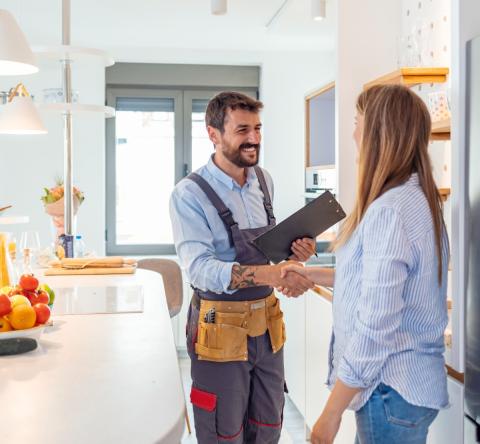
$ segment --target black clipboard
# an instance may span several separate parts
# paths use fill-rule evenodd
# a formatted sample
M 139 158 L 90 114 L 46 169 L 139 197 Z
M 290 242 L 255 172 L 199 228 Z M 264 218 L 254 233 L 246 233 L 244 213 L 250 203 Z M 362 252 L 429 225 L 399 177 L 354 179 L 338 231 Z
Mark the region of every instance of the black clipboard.
M 320 234 L 343 219 L 346 215 L 341 206 L 330 192 L 326 191 L 321 195 L 268 231 L 254 239 L 253 242 L 258 249 L 263 252 L 270 261 L 274 263 L 280 262 L 288 258 L 292 254 L 291 247 L 292 242 L 297 239 L 307 237 L 315 239 Z

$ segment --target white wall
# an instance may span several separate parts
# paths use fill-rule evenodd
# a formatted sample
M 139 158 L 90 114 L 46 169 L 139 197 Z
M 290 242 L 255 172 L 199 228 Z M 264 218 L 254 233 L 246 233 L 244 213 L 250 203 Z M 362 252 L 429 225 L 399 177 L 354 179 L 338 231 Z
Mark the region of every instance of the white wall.
M 263 113 L 264 129 L 264 166 L 272 175 L 275 181 L 275 208 L 277 219 L 283 219 L 299 208 L 304 204 L 304 178 L 305 156 L 305 95 L 315 89 L 319 88 L 332 81 L 334 77 L 333 62 L 333 54 L 326 53 L 274 53 L 265 55 L 262 65 L 261 95 L 265 105 L 265 109 Z
M 39 231 L 42 247 L 49 245 L 53 240 L 49 216 L 44 213 L 43 205 L 40 199 L 44 187 L 54 186 L 56 177 L 63 178 L 63 145 L 64 135 L 62 114 L 42 111 L 41 115 L 48 130 L 48 135 L 26 136 L 12 136 L 0 135 L 0 162 L 2 169 L 0 192 L 0 203 L 14 205 L 7 215 L 30 215 L 30 224 L 12 228 L 16 230 L 30 229 Z M 105 222 L 104 162 L 105 130 L 103 115 L 93 114 L 83 114 L 73 117 L 74 185 L 78 186 L 85 194 L 85 200 L 79 210 L 77 232 L 83 235 L 88 247 L 95 249 L 98 254 L 104 254 L 103 233 Z M 77 62 L 74 66 L 73 75 L 74 89 L 78 89 L 82 103 L 104 104 L 104 68 L 98 64 L 90 63 L 86 67 Z M 41 64 L 39 74 L 19 77 L 0 77 L 0 90 L 7 90 L 20 81 L 24 82 L 28 90 L 37 97 L 42 98 L 42 88 L 61 87 L 61 71 L 56 62 Z
M 343 0 L 337 3 L 337 30 L 336 95 L 337 137 L 336 158 L 338 169 L 338 199 L 347 213 L 351 211 L 355 200 L 356 178 L 356 150 L 352 135 L 354 127 L 355 106 L 356 100 L 366 82 L 396 69 L 396 52 L 397 38 L 400 34 L 400 28 L 401 0 L 366 0 L 362 1 L 354 0 Z
M 264 164 L 274 177 L 276 184 L 276 210 L 279 218 L 283 218 L 302 204 L 304 155 L 304 119 L 303 98 L 306 92 L 331 80 L 333 76 L 332 56 L 309 52 L 288 53 L 193 51 L 184 50 L 180 51 L 149 51 L 148 61 L 160 63 L 212 63 L 262 65 L 261 96 L 265 103 L 264 120 Z M 39 231 L 42 245 L 46 247 L 52 240 L 52 236 L 49 217 L 45 214 L 40 199 L 43 187 L 53 186 L 55 177 L 63 177 L 63 125 L 61 115 L 41 112 L 49 133 L 45 136 L 0 136 L 0 162 L 4 166 L 0 191 L 0 203 L 15 205 L 9 214 L 25 214 L 30 216 L 30 225 L 18 229 L 34 229 Z M 104 254 L 105 206 L 105 129 L 103 116 L 82 114 L 74 117 L 74 182 L 85 194 L 86 198 L 79 211 L 77 232 L 83 235 L 88 248 L 94 250 L 100 255 Z M 84 64 L 77 62 L 73 68 L 73 88 L 79 90 L 81 103 L 104 104 L 105 97 L 104 68 L 89 60 Z M 60 68 L 53 62 L 41 64 L 40 73 L 22 78 L 0 77 L 0 90 L 7 90 L 20 80 L 39 98 L 43 88 L 61 86 Z M 127 49 L 123 55 L 120 49 L 113 55 L 122 61 L 140 61 L 141 49 L 135 56 Z

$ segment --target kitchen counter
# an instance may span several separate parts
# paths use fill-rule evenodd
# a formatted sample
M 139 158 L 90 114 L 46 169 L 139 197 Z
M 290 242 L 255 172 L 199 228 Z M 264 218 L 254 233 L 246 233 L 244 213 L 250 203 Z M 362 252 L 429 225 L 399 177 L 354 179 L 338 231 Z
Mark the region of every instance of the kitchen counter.
M 40 340 L 38 349 L 26 354 L 0 358 L 0 398 L 2 402 L 0 421 L 2 441 L 18 444 L 134 443 L 141 444 L 180 442 L 184 427 L 185 400 L 162 280 L 160 274 L 138 269 L 134 276 L 62 276 L 39 278 L 56 290 L 59 306 L 67 306 L 61 298 L 68 296 L 68 290 L 81 289 L 79 293 L 107 294 L 105 287 L 111 291 L 120 288 L 143 292 L 143 312 L 131 313 L 68 315 L 53 316 L 53 326 L 46 328 Z

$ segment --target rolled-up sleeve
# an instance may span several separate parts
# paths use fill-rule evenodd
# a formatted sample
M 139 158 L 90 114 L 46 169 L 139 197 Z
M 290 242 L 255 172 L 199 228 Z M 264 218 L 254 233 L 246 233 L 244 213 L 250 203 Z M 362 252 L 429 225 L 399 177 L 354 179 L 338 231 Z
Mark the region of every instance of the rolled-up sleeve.
M 215 255 L 214 239 L 206 217 L 194 192 L 187 187 L 176 187 L 170 198 L 170 215 L 175 245 L 180 262 L 186 271 L 191 284 L 197 288 L 218 293 L 224 292 L 233 293 L 228 288 L 231 282 L 232 267 L 236 262 L 227 262 L 219 260 Z
M 380 372 L 389 355 L 395 351 L 398 329 L 401 323 L 404 304 L 403 292 L 408 273 L 412 263 L 412 252 L 402 221 L 394 208 L 380 207 L 367 212 L 363 225 L 362 240 L 362 283 L 359 295 L 358 309 L 355 321 L 354 333 L 350 339 L 338 367 L 338 378 L 348 386 L 358 388 L 370 387 L 378 380 Z

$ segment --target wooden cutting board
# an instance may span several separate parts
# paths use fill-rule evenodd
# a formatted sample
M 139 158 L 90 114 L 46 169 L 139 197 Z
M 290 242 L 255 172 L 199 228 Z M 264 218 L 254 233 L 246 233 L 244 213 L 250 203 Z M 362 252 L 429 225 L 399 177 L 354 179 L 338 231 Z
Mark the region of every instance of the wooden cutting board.
M 67 275 L 99 275 L 122 274 L 131 274 L 135 273 L 136 267 L 121 267 L 115 268 L 111 267 L 107 268 L 95 268 L 73 269 L 68 269 L 57 267 L 53 267 L 46 270 L 45 269 L 44 276 Z

